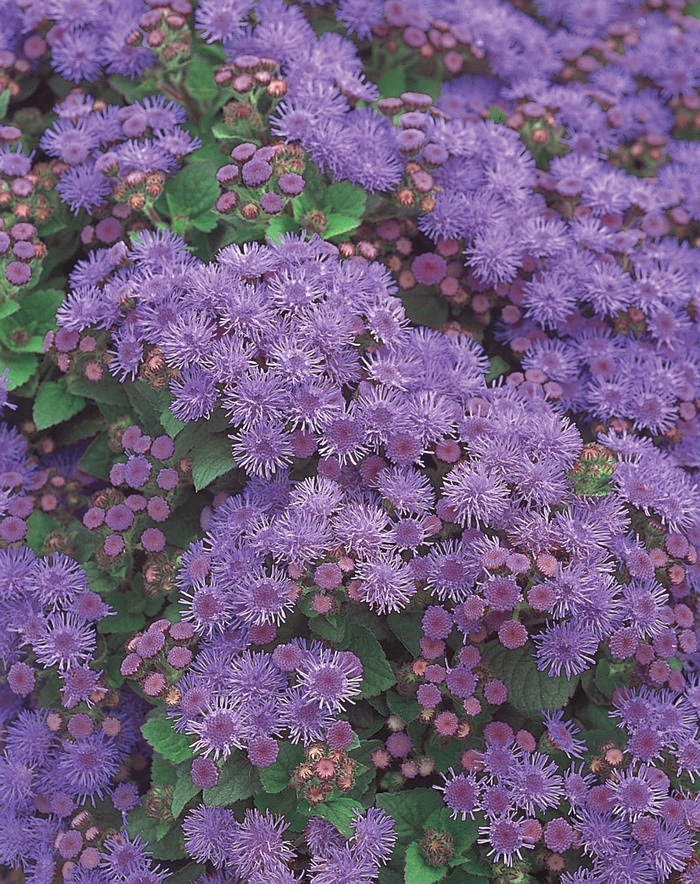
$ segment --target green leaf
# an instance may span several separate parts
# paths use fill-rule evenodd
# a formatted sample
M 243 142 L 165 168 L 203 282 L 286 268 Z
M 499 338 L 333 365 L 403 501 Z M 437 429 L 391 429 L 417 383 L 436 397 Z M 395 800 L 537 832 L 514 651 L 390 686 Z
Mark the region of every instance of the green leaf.
M 499 356 L 494 356 L 490 361 L 488 372 L 486 376 L 486 382 L 490 383 L 507 372 L 510 367 L 506 361 Z
M 101 634 L 131 634 L 142 628 L 145 623 L 144 615 L 139 611 L 134 611 L 134 600 L 133 593 L 112 593 L 105 600 L 116 613 L 102 618 L 97 625 L 97 631 Z
M 386 697 L 390 711 L 402 718 L 405 722 L 409 723 L 416 720 L 419 716 L 421 707 L 415 699 L 402 696 L 394 691 L 389 691 L 386 695 Z
M 449 316 L 449 307 L 446 299 L 431 293 L 424 288 L 415 290 L 399 293 L 407 315 L 413 324 L 437 329 L 443 326 Z
M 512 651 L 504 647 L 496 640 L 482 646 L 482 657 L 492 671 L 495 677 L 503 681 L 508 690 L 508 702 L 519 711 L 532 718 L 539 719 L 542 710 L 562 709 L 573 694 L 579 681 L 578 677 L 571 679 L 562 676 L 554 677 L 538 670 L 533 656 L 535 649 L 530 640 L 522 647 Z
M 610 700 L 615 690 L 628 684 L 630 672 L 634 667 L 628 662 L 612 662 L 604 658 L 598 662 L 595 671 L 595 683 L 597 687 L 606 698 Z
M 236 468 L 231 451 L 231 443 L 227 436 L 221 435 L 207 434 L 196 444 L 191 453 L 192 461 L 192 477 L 195 490 L 199 491 L 211 484 L 214 480 Z
M 34 403 L 33 412 L 34 422 L 39 430 L 46 429 L 68 420 L 82 410 L 85 405 L 85 400 L 80 396 L 75 396 L 67 390 L 65 378 L 61 378 L 58 382 L 46 381 L 40 384 Z
M 188 62 L 184 85 L 189 94 L 203 103 L 209 102 L 217 96 L 219 89 L 213 78 L 213 67 L 200 55 L 194 54 Z
M 350 826 L 350 824 L 354 818 L 354 810 L 365 811 L 360 803 L 348 797 L 342 796 L 331 797 L 326 801 L 313 808 L 313 815 L 322 817 L 330 822 L 348 839 L 352 837 L 353 831 Z
M 156 859 L 172 861 L 181 859 L 187 856 L 182 830 L 180 826 L 172 826 L 163 837 L 156 837 L 155 841 L 150 839 L 148 848 L 149 852 Z M 168 876 L 168 881 L 173 880 Z
M 483 878 L 490 880 L 494 867 L 470 855 L 465 855 L 467 856 L 454 858 L 450 863 L 451 866 L 455 866 L 459 868 L 460 878 L 455 880 L 464 880 L 461 876 L 466 873 L 472 876 L 469 880 L 471 881 L 476 878 Z M 474 880 L 473 884 L 477 884 Z
M 219 222 L 220 216 L 211 211 L 207 211 L 190 219 L 190 224 L 196 229 L 208 233 L 214 230 Z
M 355 231 L 359 225 L 360 219 L 353 216 L 335 213 L 333 213 L 328 216 L 327 224 L 323 232 L 323 239 L 329 239 L 339 236 L 346 236 Z
M 423 634 L 420 619 L 418 615 L 408 611 L 403 611 L 400 613 L 393 613 L 389 614 L 387 620 L 390 628 L 394 634 L 411 653 L 418 658 L 421 654 L 419 641 Z
M 497 106 L 493 106 L 490 110 L 487 118 L 499 124 L 504 124 L 508 118 L 506 114 Z
M 10 98 L 11 96 L 9 88 L 5 88 L 0 94 L 0 120 L 4 120 L 6 116 L 9 105 Z
M 260 788 L 260 778 L 257 770 L 248 760 L 243 752 L 236 751 L 229 756 L 221 770 L 217 785 L 203 791 L 205 806 L 214 806 L 231 805 L 237 801 L 254 795 Z
M 113 74 L 109 79 L 110 85 L 118 92 L 126 98 L 129 103 L 133 103 L 140 99 L 158 92 L 158 88 L 156 82 L 150 78 L 144 81 L 135 81 L 125 76 L 118 74 Z
M 179 432 L 184 429 L 187 424 L 176 418 L 172 413 L 168 407 L 163 412 L 160 417 L 160 423 L 170 437 L 175 439 Z
M 413 841 L 407 848 L 405 860 L 405 879 L 406 884 L 433 884 L 443 879 L 446 875 L 448 870 L 447 866 L 433 867 L 427 864 L 420 853 L 419 844 Z
M 266 793 L 275 794 L 282 792 L 288 787 L 292 771 L 305 759 L 305 753 L 301 746 L 289 743 L 281 743 L 277 759 L 274 764 L 260 771 L 260 780 Z
M 434 812 L 444 807 L 442 797 L 436 790 L 427 788 L 418 788 L 394 793 L 381 793 L 376 796 L 376 805 L 386 811 L 395 821 L 395 830 L 399 841 L 405 844 L 414 841 L 419 841 L 423 836 L 425 820 Z
M 20 309 L 20 305 L 17 301 L 11 300 L 7 300 L 0 304 L 0 319 L 4 319 L 10 316 L 15 313 Z
M 43 550 L 44 541 L 48 534 L 57 529 L 58 526 L 55 520 L 41 510 L 35 509 L 31 514 L 27 520 L 27 530 L 26 543 L 35 553 L 40 554 Z
M 109 446 L 108 437 L 106 433 L 102 433 L 94 439 L 79 462 L 79 468 L 84 472 L 109 482 L 110 469 L 114 462 L 114 455 Z
M 96 402 L 123 407 L 125 412 L 128 411 L 129 401 L 123 385 L 109 372 L 105 371 L 100 381 L 90 381 L 82 374 L 71 375 L 67 376 L 67 389 L 74 395 L 83 396 Z
M 182 812 L 182 811 L 192 798 L 199 794 L 200 790 L 192 781 L 189 770 L 182 772 L 177 781 L 173 794 L 171 808 L 171 813 L 176 820 Z
M 8 391 L 14 390 L 25 384 L 34 374 L 38 366 L 39 360 L 37 355 L 30 353 L 14 353 L 4 352 L 2 356 L 0 367 L 7 367 L 9 371 L 7 386 Z
M 377 85 L 381 98 L 390 97 L 399 97 L 402 93 L 406 91 L 406 76 L 405 71 L 402 65 L 392 65 L 390 69 L 378 80 Z
M 168 785 L 175 786 L 178 779 L 178 769 L 172 764 L 161 756 L 157 754 L 152 758 L 151 769 L 151 782 L 155 785 Z
M 172 728 L 170 720 L 163 714 L 159 713 L 149 718 L 141 728 L 141 732 L 149 744 L 166 759 L 176 764 L 191 759 L 194 755 L 190 743 L 190 736 L 185 734 L 178 734 Z
M 454 855 L 449 865 L 457 865 L 456 859 L 473 845 L 478 835 L 478 826 L 476 822 L 470 819 L 465 820 L 452 818 L 451 812 L 446 806 L 429 816 L 425 823 L 425 829 L 431 828 L 440 831 L 445 831 L 451 834 L 453 838 Z
M 349 216 L 357 220 L 361 219 L 364 213 L 367 196 L 366 191 L 361 187 L 344 181 L 332 185 L 323 191 L 323 201 L 322 206 L 325 214 L 331 216 L 335 213 L 345 216 Z
M 378 695 L 394 685 L 396 680 L 393 671 L 379 642 L 365 627 L 353 625 L 350 649 L 361 659 L 363 667 L 362 688 L 361 697 L 366 698 Z
M 45 337 L 48 330 L 56 329 L 55 314 L 64 297 L 63 291 L 53 288 L 32 291 L 23 296 L 19 310 L 13 311 L 11 317 L 0 326 L 0 336 L 7 347 L 15 351 L 42 353 Z
M 167 880 L 168 884 L 192 884 L 192 882 L 199 880 L 199 878 L 206 870 L 206 866 L 198 863 L 190 863 L 185 867 L 168 875 Z
M 292 232 L 295 233 L 299 231 L 299 225 L 293 218 L 287 215 L 282 215 L 274 218 L 269 222 L 267 229 L 267 238 L 273 242 L 278 242 L 282 235 Z
M 140 425 L 144 431 L 153 436 L 157 436 L 160 432 L 162 426 L 160 418 L 170 403 L 170 394 L 167 388 L 155 389 L 142 380 L 138 380 L 134 383 L 128 383 L 125 387 L 129 400 L 139 419 Z
M 167 202 L 173 217 L 180 216 L 191 218 L 199 215 L 213 208 L 219 196 L 220 190 L 216 177 L 217 166 L 212 162 L 195 162 L 184 167 L 166 186 L 165 193 Z

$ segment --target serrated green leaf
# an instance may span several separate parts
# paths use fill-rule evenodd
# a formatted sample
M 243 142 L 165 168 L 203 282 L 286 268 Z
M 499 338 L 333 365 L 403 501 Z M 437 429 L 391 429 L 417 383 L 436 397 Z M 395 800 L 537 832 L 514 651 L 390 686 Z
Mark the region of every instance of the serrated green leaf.
M 482 646 L 482 658 L 489 666 L 495 677 L 503 681 L 508 690 L 508 702 L 519 711 L 532 718 L 539 719 L 541 711 L 560 709 L 564 707 L 574 692 L 579 681 L 578 677 L 568 679 L 563 676 L 554 677 L 538 670 L 533 656 L 535 648 L 529 640 L 523 647 L 513 650 L 505 648 L 496 640 Z
M 220 218 L 218 215 L 211 211 L 207 211 L 190 219 L 191 225 L 197 230 L 208 233 L 214 230 L 219 222 Z
M 81 459 L 78 466 L 84 472 L 109 482 L 110 469 L 114 462 L 114 453 L 110 450 L 107 434 L 103 433 L 96 437 L 90 445 Z
M 381 98 L 392 97 L 399 97 L 402 93 L 406 91 L 406 74 L 402 65 L 392 65 L 390 69 L 378 80 L 377 85 Z
M 353 831 L 350 825 L 355 816 L 355 810 L 359 810 L 361 813 L 365 810 L 359 802 L 348 797 L 341 796 L 333 797 L 313 808 L 312 815 L 321 817 L 331 822 L 347 839 L 352 837 Z
M 189 770 L 182 772 L 178 778 L 173 793 L 171 808 L 171 813 L 176 820 L 179 817 L 183 810 L 190 800 L 200 793 L 200 789 L 192 781 Z
M 151 781 L 153 785 L 168 785 L 175 786 L 178 779 L 178 770 L 175 766 L 158 754 L 154 754 L 151 765 Z
M 0 304 L 0 319 L 4 319 L 10 316 L 15 313 L 20 309 L 20 305 L 17 301 L 11 300 L 7 300 Z
M 457 865 L 456 858 L 467 851 L 476 841 L 478 834 L 478 826 L 476 822 L 470 819 L 465 820 L 452 818 L 451 811 L 446 807 L 444 807 L 429 816 L 425 823 L 425 829 L 431 828 L 440 831 L 444 831 L 452 835 L 454 855 L 450 865 Z
M 173 861 L 187 857 L 183 834 L 180 826 L 176 826 L 169 827 L 165 833 L 159 837 L 160 832 L 157 832 L 156 841 L 150 840 L 148 849 L 150 854 L 156 859 Z M 168 877 L 168 881 L 172 880 Z
M 199 878 L 206 870 L 206 866 L 198 863 L 190 863 L 185 867 L 168 875 L 167 880 L 168 884 L 192 884 L 192 882 L 199 880 Z
M 90 381 L 83 374 L 70 375 L 66 377 L 68 391 L 75 395 L 83 396 L 96 402 L 110 405 L 121 406 L 127 411 L 129 404 L 129 400 L 123 385 L 109 372 L 105 372 L 99 381 Z
M 55 520 L 41 510 L 35 509 L 31 514 L 27 520 L 27 528 L 26 543 L 36 554 L 42 554 L 44 541 L 48 534 L 56 529 L 58 526 Z
M 213 208 L 221 192 L 216 177 L 217 166 L 212 162 L 195 162 L 185 166 L 173 179 L 168 182 L 164 192 L 168 203 L 172 208 L 173 217 L 180 216 L 191 218 L 199 215 Z
M 495 356 L 490 360 L 489 369 L 486 378 L 486 382 L 489 383 L 506 373 L 509 369 L 509 365 L 504 359 L 499 356 Z
M 350 648 L 361 659 L 363 667 L 362 688 L 360 696 L 364 698 L 376 696 L 382 693 L 394 685 L 396 681 L 394 673 L 380 644 L 366 628 L 353 624 Z
M 295 233 L 299 231 L 299 224 L 291 217 L 287 215 L 283 215 L 273 218 L 269 223 L 267 229 L 267 237 L 271 242 L 278 242 L 282 235 L 289 233 Z
M 304 749 L 298 745 L 284 742 L 280 744 L 278 757 L 274 764 L 260 771 L 260 780 L 265 792 L 272 794 L 283 792 L 288 786 L 292 771 L 305 759 Z
M 361 186 L 352 184 L 346 181 L 342 181 L 334 184 L 323 191 L 323 198 L 322 207 L 326 215 L 338 214 L 351 217 L 359 221 L 364 213 L 367 197 L 366 191 Z
M 11 95 L 9 88 L 5 88 L 0 94 L 0 121 L 4 120 L 7 114 L 7 112 Z
M 142 380 L 138 380 L 134 383 L 125 384 L 125 388 L 131 405 L 139 419 L 139 424 L 143 430 L 153 436 L 159 435 L 162 427 L 160 418 L 170 403 L 170 394 L 167 388 L 155 389 Z
M 408 847 L 406 851 L 405 864 L 405 874 L 404 878 L 405 884 L 433 884 L 443 879 L 446 875 L 448 870 L 447 866 L 433 867 L 427 864 L 420 853 L 419 844 L 413 841 Z
M 392 613 L 388 615 L 387 621 L 390 628 L 393 633 L 412 654 L 417 657 L 421 655 L 420 645 L 419 643 L 420 639 L 423 635 L 420 619 L 420 615 L 409 611 L 403 611 L 400 613 Z
M 182 430 L 188 425 L 176 418 L 169 409 L 164 410 L 160 417 L 160 423 L 168 435 L 174 440 L 180 432 Z
M 355 231 L 359 225 L 361 219 L 351 216 L 337 213 L 333 213 L 328 216 L 327 223 L 323 232 L 323 239 L 329 239 L 339 236 L 346 236 Z
M 235 751 L 227 758 L 221 771 L 217 785 L 203 791 L 203 798 L 205 806 L 219 806 L 230 805 L 237 801 L 254 795 L 260 787 L 260 778 L 257 769 L 252 765 L 243 752 Z
M 476 878 L 484 878 L 490 881 L 493 871 L 493 867 L 470 855 L 467 855 L 462 857 L 458 857 L 449 864 L 458 868 L 460 875 L 459 879 L 451 876 L 451 880 L 464 880 L 461 876 L 466 873 L 472 876 L 469 880 L 476 884 Z
M 399 841 L 405 844 L 420 840 L 423 834 L 425 821 L 432 813 L 441 809 L 444 805 L 441 795 L 435 789 L 417 788 L 395 793 L 382 793 L 377 795 L 376 804 L 395 820 L 395 830 Z
M 236 468 L 231 451 L 231 443 L 227 436 L 221 435 L 207 434 L 194 447 L 191 452 L 192 462 L 192 477 L 195 490 L 199 491 L 211 484 L 214 480 Z
M 217 96 L 219 89 L 214 80 L 214 69 L 200 54 L 194 54 L 188 62 L 184 84 L 187 91 L 191 96 L 204 103 L 208 102 Z
M 39 430 L 43 430 L 63 422 L 78 414 L 85 405 L 85 399 L 80 396 L 75 396 L 67 390 L 66 379 L 62 378 L 58 381 L 45 381 L 39 386 L 34 403 L 33 412 L 34 422 Z
M 388 705 L 391 712 L 401 717 L 407 724 L 417 719 L 420 713 L 421 707 L 415 699 L 402 696 L 394 691 L 389 691 L 386 695 Z
M 38 367 L 39 359 L 37 355 L 30 353 L 20 353 L 4 352 L 0 361 L 0 368 L 4 369 L 6 367 L 9 371 L 7 386 L 8 391 L 12 391 L 24 385 L 34 374 Z
M 177 764 L 192 758 L 194 754 L 190 744 L 190 735 L 176 733 L 172 728 L 170 720 L 163 714 L 156 714 L 147 720 L 141 727 L 141 733 L 154 750 L 173 763 Z
M 401 298 L 407 315 L 413 324 L 437 329 L 443 326 L 449 316 L 449 307 L 447 302 L 444 298 L 429 292 L 424 288 L 400 293 Z

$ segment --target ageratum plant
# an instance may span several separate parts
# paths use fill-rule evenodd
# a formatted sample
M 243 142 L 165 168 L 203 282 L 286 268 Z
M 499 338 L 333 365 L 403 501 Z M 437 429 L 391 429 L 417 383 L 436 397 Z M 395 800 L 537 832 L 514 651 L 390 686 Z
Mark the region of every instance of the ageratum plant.
M 0 867 L 12 884 L 292 884 L 486 882 L 536 884 L 693 884 L 700 882 L 698 550 L 700 543 L 700 380 L 699 9 L 684 0 L 404 2 L 400 0 L 127 0 L 0 0 L 0 640 Z

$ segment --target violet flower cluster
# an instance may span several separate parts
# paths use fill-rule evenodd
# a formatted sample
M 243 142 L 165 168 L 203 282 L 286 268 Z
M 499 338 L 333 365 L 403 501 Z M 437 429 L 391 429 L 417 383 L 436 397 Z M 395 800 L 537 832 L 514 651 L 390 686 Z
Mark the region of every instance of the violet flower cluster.
M 199 138 L 190 136 L 181 125 L 187 120 L 183 108 L 159 95 L 148 97 L 125 108 L 94 101 L 90 96 L 77 92 L 70 95 L 54 109 L 59 118 L 42 136 L 40 145 L 47 154 L 60 160 L 65 165 L 56 188 L 62 199 L 76 215 L 82 208 L 91 213 L 112 202 L 111 213 L 103 218 L 91 231 L 83 233 L 83 239 L 112 243 L 122 236 L 122 222 L 133 212 L 142 212 L 159 196 L 166 178 L 177 170 L 183 158 L 198 148 Z

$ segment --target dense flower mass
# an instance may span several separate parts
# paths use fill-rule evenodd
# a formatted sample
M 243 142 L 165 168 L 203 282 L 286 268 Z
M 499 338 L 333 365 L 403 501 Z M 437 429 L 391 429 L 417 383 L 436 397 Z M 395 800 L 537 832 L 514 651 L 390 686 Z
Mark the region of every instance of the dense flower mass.
M 700 762 L 700 569 L 700 259 L 700 12 L 684 0 L 408 2 L 401 0 L 0 0 L 0 830 L 0 866 L 37 884 L 294 884 L 484 880 L 584 884 L 697 884 Z

